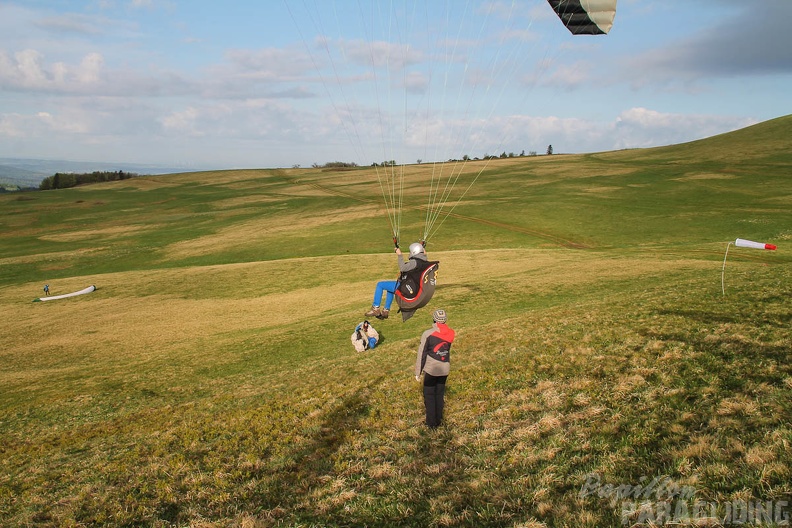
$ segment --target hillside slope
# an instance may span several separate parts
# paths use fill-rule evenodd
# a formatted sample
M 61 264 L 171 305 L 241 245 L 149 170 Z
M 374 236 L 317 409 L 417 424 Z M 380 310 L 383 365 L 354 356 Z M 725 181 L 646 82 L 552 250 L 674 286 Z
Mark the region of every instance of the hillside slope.
M 786 118 L 710 140 L 660 149 L 498 160 L 487 166 L 427 248 L 441 262 L 438 289 L 429 307 L 404 324 L 398 316 L 374 323 L 383 339 L 375 351 L 355 353 L 349 337 L 369 305 L 375 281 L 395 277 L 396 261 L 375 174 L 370 168 L 342 171 L 307 169 L 218 171 L 142 178 L 64 190 L 0 196 L 0 380 L 0 524 L 11 526 L 586 526 L 729 525 L 769 508 L 782 514 L 792 501 L 792 407 L 792 305 L 792 184 L 788 171 L 792 150 L 762 148 L 773 137 L 790 145 L 792 122 Z M 421 389 L 413 377 L 416 347 L 434 307 L 445 308 L 458 337 L 453 346 L 444 427 L 432 433 L 424 428 Z M 404 239 L 419 233 L 428 166 L 410 166 L 406 175 Z M 722 287 L 721 274 L 726 243 L 738 236 L 778 244 L 777 252 L 731 248 Z M 56 295 L 96 284 L 98 291 L 72 299 L 33 304 L 45 282 Z M 469 183 L 485 165 L 471 162 L 461 179 Z M 739 160 L 721 158 L 718 152 L 745 149 Z
M 731 132 L 682 144 L 651 148 L 611 152 L 606 155 L 616 158 L 622 156 L 631 159 L 640 158 L 648 161 L 659 160 L 674 160 L 681 161 L 698 160 L 760 163 L 764 160 L 773 161 L 788 154 L 792 133 L 792 115 L 759 123 L 755 125 Z

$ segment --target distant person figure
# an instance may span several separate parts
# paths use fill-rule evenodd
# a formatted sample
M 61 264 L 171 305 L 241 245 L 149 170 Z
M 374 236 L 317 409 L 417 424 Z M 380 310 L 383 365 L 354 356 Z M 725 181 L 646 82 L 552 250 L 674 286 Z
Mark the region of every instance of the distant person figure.
M 45 284 L 43 289 L 44 289 L 45 296 L 49 296 L 49 285 L 47 284 Z
M 418 348 L 415 367 L 415 380 L 420 382 L 420 374 L 424 372 L 423 389 L 423 395 L 426 414 L 426 425 L 434 430 L 441 424 L 443 417 L 445 385 L 450 369 L 450 350 L 456 334 L 447 324 L 447 315 L 445 310 L 439 309 L 432 313 L 434 325 L 422 334 L 420 344 Z
M 399 285 L 399 281 L 395 280 L 390 281 L 379 281 L 376 286 L 372 306 L 370 310 L 365 313 L 365 317 L 376 317 L 380 319 L 388 319 L 390 308 L 393 302 L 395 293 Z M 402 251 L 398 247 L 394 250 L 397 255 L 399 271 L 402 273 L 409 272 L 418 269 L 423 270 L 429 265 L 423 244 L 415 242 L 409 246 L 410 257 L 405 263 Z M 386 294 L 384 306 L 381 307 L 383 293 Z
M 366 320 L 357 325 L 351 337 L 352 344 L 358 352 L 363 352 L 369 349 L 374 349 L 379 341 L 379 335 L 372 325 Z

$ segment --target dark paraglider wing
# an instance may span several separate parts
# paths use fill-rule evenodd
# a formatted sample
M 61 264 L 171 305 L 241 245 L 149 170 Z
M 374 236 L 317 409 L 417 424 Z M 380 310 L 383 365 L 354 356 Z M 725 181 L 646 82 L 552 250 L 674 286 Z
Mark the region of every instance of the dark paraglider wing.
M 617 0 L 547 0 L 550 5 L 570 32 L 575 35 L 585 34 L 590 35 L 607 34 L 612 26 L 616 11 Z

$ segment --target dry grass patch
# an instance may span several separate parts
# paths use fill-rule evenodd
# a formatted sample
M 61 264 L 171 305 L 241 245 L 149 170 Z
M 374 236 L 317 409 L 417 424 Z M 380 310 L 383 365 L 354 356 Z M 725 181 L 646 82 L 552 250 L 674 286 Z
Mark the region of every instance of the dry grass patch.
M 487 281 L 501 281 L 508 278 L 509 288 L 516 291 L 522 288 L 529 294 L 540 292 L 552 292 L 560 287 L 571 288 L 581 288 L 590 283 L 605 281 L 616 283 L 650 274 L 668 272 L 682 268 L 693 269 L 705 269 L 713 267 L 710 263 L 692 260 L 665 260 L 654 258 L 614 259 L 602 258 L 598 254 L 582 251 L 566 250 L 504 249 L 481 252 L 461 251 L 444 252 L 440 254 L 429 252 L 429 258 L 440 258 L 441 264 L 438 274 L 438 284 L 478 284 L 480 277 L 487 277 Z M 581 362 L 590 356 L 590 347 L 571 352 L 572 357 L 580 356 Z M 477 258 L 476 254 L 484 254 L 486 258 Z
M 237 359 L 239 347 L 239 336 L 248 336 L 302 325 L 306 307 L 316 306 L 316 300 L 329 298 L 352 299 L 368 289 L 369 283 L 353 282 L 306 287 L 297 282 L 281 282 L 252 289 L 245 298 L 210 295 L 205 298 L 185 298 L 184 291 L 196 284 L 214 284 L 222 286 L 228 279 L 253 283 L 265 276 L 273 277 L 282 272 L 286 263 L 264 263 L 112 274 L 58 281 L 55 293 L 78 290 L 94 282 L 99 290 L 86 296 L 43 303 L 30 303 L 39 284 L 0 290 L 0 305 L 7 309 L 12 306 L 17 324 L 0 328 L 0 339 L 5 344 L 0 355 L 10 368 L 0 372 L 0 383 L 10 390 L 28 390 L 32 399 L 38 391 L 48 392 L 47 379 L 67 379 L 98 369 L 111 378 L 128 370 L 152 373 L 151 366 L 157 364 L 168 365 L 160 374 L 164 376 L 180 376 L 184 363 L 208 353 L 215 365 Z M 311 268 L 332 271 L 334 267 L 318 259 L 305 259 L 302 265 L 307 274 Z M 314 325 L 336 315 L 320 312 L 313 315 Z M 343 274 L 348 258 L 339 258 L 338 266 Z M 141 291 L 153 292 L 140 296 Z
M 7 265 L 32 264 L 40 264 L 44 262 L 59 262 L 68 261 L 85 256 L 103 252 L 108 248 L 105 247 L 92 247 L 67 251 L 53 252 L 38 254 L 33 254 L 14 257 L 6 257 L 0 259 L 0 266 Z M 41 292 L 43 284 L 31 289 L 30 285 L 23 285 L 21 289 L 24 290 Z M 75 291 L 65 288 L 59 293 L 65 293 L 69 291 Z M 10 289 L 18 292 L 20 288 L 16 287 Z M 83 283 L 85 279 L 76 279 Z M 81 289 L 87 286 L 87 285 L 75 289 Z M 73 280 L 65 279 L 71 282 L 75 282 Z M 51 293 L 56 294 L 53 290 Z
M 281 171 L 270 169 L 242 169 L 238 170 L 228 170 L 197 172 L 167 175 L 167 181 L 178 184 L 197 185 L 209 185 L 228 186 L 242 182 L 243 183 L 253 180 L 256 182 L 267 183 L 268 179 L 279 175 Z
M 124 188 L 130 188 L 141 191 L 154 191 L 166 188 L 178 187 L 179 183 L 175 182 L 172 176 L 163 175 L 157 177 L 141 176 L 124 180 L 113 182 L 100 183 L 95 185 L 100 185 Z M 81 187 L 89 191 L 93 185 Z
M 616 186 L 597 186 L 593 187 L 588 187 L 581 189 L 582 193 L 587 194 L 597 194 L 601 195 L 610 194 L 614 192 L 622 190 L 622 187 Z
M 741 395 L 736 397 L 723 399 L 720 403 L 716 411 L 718 415 L 725 416 L 731 416 L 735 415 L 750 416 L 755 415 L 759 409 L 759 405 L 755 400 L 751 399 L 744 395 Z
M 287 214 L 269 215 L 250 221 L 226 227 L 213 234 L 174 243 L 165 248 L 166 260 L 179 259 L 223 253 L 261 243 L 263 239 L 275 235 L 282 236 L 289 233 L 303 234 L 312 228 L 336 224 L 351 223 L 367 218 L 375 218 L 381 216 L 381 210 L 376 206 L 362 205 L 320 214 Z
M 99 229 L 77 230 L 67 232 L 48 235 L 44 235 L 37 237 L 42 240 L 57 242 L 71 242 L 94 239 L 102 239 L 107 240 L 139 233 L 158 228 L 156 225 L 124 225 L 122 226 L 111 226 Z
M 735 179 L 738 177 L 732 174 L 716 173 L 691 173 L 673 180 L 682 182 L 687 181 L 717 180 L 730 180 Z
M 249 194 L 251 195 L 241 196 L 220 200 L 213 201 L 212 206 L 222 209 L 238 208 L 248 206 L 276 203 L 282 202 L 283 198 L 279 196 L 275 196 L 268 194 Z

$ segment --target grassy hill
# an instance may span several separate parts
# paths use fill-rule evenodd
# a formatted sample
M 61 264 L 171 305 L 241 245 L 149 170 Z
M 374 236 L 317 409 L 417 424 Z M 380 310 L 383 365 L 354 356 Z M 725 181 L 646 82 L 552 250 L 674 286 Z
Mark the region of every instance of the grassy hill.
M 142 178 L 57 191 L 0 195 L 0 524 L 38 526 L 615 526 L 675 521 L 726 524 L 765 507 L 792 503 L 791 350 L 792 116 L 721 136 L 671 147 L 590 154 L 505 159 L 491 162 L 428 246 L 430 257 L 440 259 L 439 286 L 430 307 L 444 307 L 459 337 L 454 346 L 444 428 L 431 433 L 422 426 L 422 401 L 412 370 L 419 335 L 431 322 L 428 308 L 404 324 L 396 317 L 375 324 L 385 340 L 373 353 L 357 355 L 348 338 L 370 302 L 375 281 L 394 277 L 396 265 L 374 170 L 299 169 L 218 171 Z M 403 241 L 419 236 L 428 165 L 408 167 Z M 722 289 L 721 270 L 727 242 L 739 237 L 778 244 L 776 253 L 731 247 Z M 32 304 L 46 282 L 54 295 L 97 285 L 92 295 Z M 459 185 L 472 181 L 483 165 L 469 163 Z

